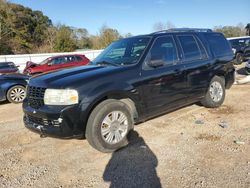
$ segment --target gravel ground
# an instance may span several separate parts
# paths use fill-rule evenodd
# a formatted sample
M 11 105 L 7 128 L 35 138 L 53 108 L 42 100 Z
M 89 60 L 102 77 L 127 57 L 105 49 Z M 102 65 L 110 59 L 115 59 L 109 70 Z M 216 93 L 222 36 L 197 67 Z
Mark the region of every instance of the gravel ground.
M 135 131 L 130 134 L 130 142 L 129 146 L 112 154 L 103 154 L 90 147 L 86 140 L 63 140 L 51 138 L 42 138 L 23 127 L 21 105 L 5 103 L 0 103 L 0 187 L 82 187 L 208 187 L 230 187 L 234 188 L 241 187 L 250 188 L 250 128 L 249 124 L 250 114 L 250 102 L 249 97 L 250 85 L 235 85 L 228 91 L 224 105 L 217 109 L 207 109 L 198 105 L 192 105 L 156 118 L 136 126 Z

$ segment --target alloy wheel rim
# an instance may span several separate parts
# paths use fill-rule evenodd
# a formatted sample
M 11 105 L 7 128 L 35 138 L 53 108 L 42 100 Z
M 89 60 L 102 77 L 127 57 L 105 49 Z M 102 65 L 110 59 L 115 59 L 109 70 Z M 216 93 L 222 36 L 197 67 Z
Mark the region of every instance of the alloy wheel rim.
M 26 96 L 25 90 L 22 88 L 13 88 L 15 89 L 11 90 L 10 95 L 11 100 L 17 102 L 22 102 Z
M 103 120 L 101 126 L 101 134 L 104 141 L 109 144 L 115 144 L 120 142 L 126 135 L 128 131 L 128 119 L 126 115 L 123 112 L 119 111 L 112 111 L 114 112 L 110 112 Z
M 221 84 L 218 82 L 217 81 L 213 82 L 210 86 L 210 90 L 209 88 L 210 94 L 210 95 L 213 101 L 215 102 L 219 102 L 222 98 L 223 94 L 223 90 Z

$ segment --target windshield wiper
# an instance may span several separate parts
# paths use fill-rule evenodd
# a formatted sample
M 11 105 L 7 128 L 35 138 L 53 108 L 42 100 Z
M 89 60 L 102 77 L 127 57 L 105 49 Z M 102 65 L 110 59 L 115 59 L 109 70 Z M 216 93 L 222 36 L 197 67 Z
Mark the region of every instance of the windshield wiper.
M 96 65 L 106 65 L 119 66 L 119 64 L 114 63 L 106 61 L 99 61 L 101 62 L 97 62 Z

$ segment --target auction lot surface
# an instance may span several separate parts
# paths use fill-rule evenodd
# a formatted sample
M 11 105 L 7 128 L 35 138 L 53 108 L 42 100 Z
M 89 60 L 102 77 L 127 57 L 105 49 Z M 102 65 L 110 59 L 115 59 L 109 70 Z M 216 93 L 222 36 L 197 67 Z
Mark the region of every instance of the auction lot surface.
M 250 85 L 236 85 L 228 91 L 224 105 L 218 109 L 209 109 L 196 105 L 189 106 L 138 125 L 130 136 L 132 141 L 128 147 L 112 154 L 103 154 L 90 147 L 86 140 L 64 140 L 49 138 L 42 138 L 23 127 L 21 105 L 5 103 L 0 103 L 0 187 L 221 187 L 245 187 L 250 188 Z

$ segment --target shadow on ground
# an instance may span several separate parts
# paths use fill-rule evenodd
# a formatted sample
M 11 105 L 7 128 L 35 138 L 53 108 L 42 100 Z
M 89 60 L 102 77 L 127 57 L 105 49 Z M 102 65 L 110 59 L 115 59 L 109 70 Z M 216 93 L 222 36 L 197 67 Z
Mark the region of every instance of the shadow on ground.
M 161 186 L 160 180 L 157 175 L 156 168 L 158 164 L 157 158 L 145 142 L 143 138 L 139 136 L 139 135 L 136 131 L 132 131 L 129 135 L 129 145 L 125 148 L 113 153 L 111 158 L 105 169 L 103 176 L 104 181 L 110 182 L 110 188 L 121 187 L 142 187 L 144 188 L 149 187 L 153 187 L 160 188 Z
M 11 104 L 6 100 L 4 101 L 0 101 L 0 105 Z

